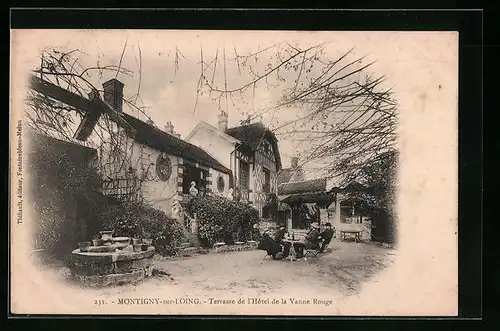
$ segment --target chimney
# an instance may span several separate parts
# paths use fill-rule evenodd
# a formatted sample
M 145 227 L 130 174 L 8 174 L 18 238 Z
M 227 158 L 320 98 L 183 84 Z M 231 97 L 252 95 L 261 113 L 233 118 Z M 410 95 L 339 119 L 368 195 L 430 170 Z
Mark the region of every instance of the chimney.
M 102 84 L 104 91 L 104 101 L 115 110 L 119 112 L 123 112 L 123 92 L 124 84 L 116 79 L 112 79 Z
M 98 91 L 96 90 L 92 90 L 88 95 L 88 99 L 92 101 L 98 99 L 100 99 L 100 96 Z
M 171 122 L 167 122 L 165 126 L 164 127 L 166 133 L 173 135 L 173 128 L 174 128 Z
M 173 134 L 176 138 L 181 139 L 181 135 L 179 133 L 175 133 Z
M 304 172 L 301 166 L 298 165 L 299 158 L 297 157 L 292 157 L 291 160 L 291 169 L 293 170 L 292 175 L 289 181 L 290 182 L 299 182 L 305 180 Z
M 220 113 L 218 116 L 218 128 L 220 131 L 225 133 L 227 131 L 228 127 L 228 118 L 227 114 L 223 113 Z

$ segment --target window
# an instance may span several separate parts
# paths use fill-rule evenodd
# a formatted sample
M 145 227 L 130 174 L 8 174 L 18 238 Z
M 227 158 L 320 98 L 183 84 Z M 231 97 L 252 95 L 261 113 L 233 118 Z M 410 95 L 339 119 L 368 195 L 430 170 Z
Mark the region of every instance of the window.
M 189 190 L 191 186 L 191 182 L 196 182 L 196 188 L 200 191 L 205 191 L 205 180 L 208 175 L 208 171 L 192 166 L 188 164 L 184 164 L 183 181 L 183 194 L 189 194 Z
M 219 176 L 217 182 L 217 188 L 220 193 L 223 193 L 225 186 L 225 182 L 223 177 L 221 176 Z
M 264 177 L 263 192 L 268 193 L 270 193 L 270 189 L 271 179 L 270 171 L 268 169 L 264 168 L 263 167 Z
M 239 164 L 239 168 L 240 172 L 239 181 L 240 187 L 245 189 L 249 189 L 250 171 L 250 169 L 249 164 L 240 160 Z

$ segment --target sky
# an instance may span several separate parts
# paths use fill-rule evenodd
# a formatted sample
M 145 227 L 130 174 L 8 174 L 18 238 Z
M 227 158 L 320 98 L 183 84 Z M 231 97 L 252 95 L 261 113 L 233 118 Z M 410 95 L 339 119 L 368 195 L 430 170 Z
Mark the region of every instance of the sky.
M 304 48 L 326 42 L 325 55 L 333 60 L 354 47 L 350 60 L 364 55 L 363 64 L 374 61 L 368 72 L 377 76 L 382 75 L 386 77 L 384 88 L 393 88 L 396 101 L 407 100 L 414 96 L 415 84 L 435 84 L 434 80 L 439 76 L 440 64 L 454 61 L 453 54 L 433 51 L 434 46 L 443 47 L 447 39 L 439 38 L 437 33 L 383 32 L 309 32 L 204 31 L 104 30 L 63 30 L 55 31 L 27 30 L 14 33 L 13 43 L 25 53 L 25 64 L 35 66 L 40 63 L 37 57 L 44 48 L 53 47 L 61 51 L 80 50 L 79 63 L 85 68 L 97 65 L 119 65 L 133 72 L 133 76 L 121 74 L 115 77 L 125 84 L 124 95 L 127 99 L 139 93 L 137 104 L 146 107 L 145 112 L 161 129 L 168 121 L 174 125 L 174 129 L 184 139 L 199 121 L 205 121 L 216 126 L 219 107 L 228 112 L 229 126 L 237 126 L 244 117 L 241 112 L 261 108 L 275 104 L 282 95 L 283 88 L 290 87 L 291 81 L 289 77 L 283 82 L 272 80 L 276 87 L 270 88 L 262 82 L 256 85 L 255 92 L 249 88 L 240 100 L 219 103 L 207 95 L 196 96 L 201 70 L 201 55 L 207 64 L 218 54 L 219 61 L 213 85 L 224 89 L 224 62 L 228 88 L 238 88 L 253 78 L 248 70 L 240 68 L 234 58 L 236 52 L 240 55 L 249 54 L 283 42 Z M 294 107 L 264 114 L 262 122 L 276 125 L 292 120 L 303 111 Z M 290 138 L 279 142 L 284 168 L 289 165 L 291 157 L 298 154 L 297 142 Z M 435 69 L 419 79 L 424 81 L 411 81 L 411 72 L 404 68 L 416 69 L 434 62 Z M 265 70 L 272 52 L 267 51 L 251 66 L 256 71 Z M 96 73 L 89 78 L 96 87 L 115 76 L 115 72 L 106 72 L 101 76 Z M 138 111 L 125 108 L 127 112 L 145 120 L 146 116 Z M 176 64 L 176 52 L 179 56 Z

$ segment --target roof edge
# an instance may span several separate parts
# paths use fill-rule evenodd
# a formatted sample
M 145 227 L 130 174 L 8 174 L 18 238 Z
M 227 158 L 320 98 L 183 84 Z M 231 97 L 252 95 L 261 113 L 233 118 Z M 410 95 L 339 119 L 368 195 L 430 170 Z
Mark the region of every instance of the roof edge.
M 215 127 L 205 121 L 200 121 L 193 129 L 188 135 L 185 139 L 185 141 L 189 141 L 190 138 L 194 135 L 196 131 L 203 127 L 206 128 L 211 131 L 214 132 L 227 140 L 228 140 L 234 143 L 241 143 L 241 141 L 225 133 L 223 133 Z
M 171 139 L 177 140 L 189 145 L 205 154 L 214 161 L 214 164 L 206 164 L 195 159 L 191 159 L 186 157 L 182 155 L 175 154 L 164 150 L 164 146 L 160 149 L 150 145 L 146 142 L 137 141 L 136 137 L 126 130 L 124 131 L 127 135 L 135 140 L 139 143 L 150 147 L 156 150 L 163 151 L 169 154 L 180 156 L 189 160 L 192 162 L 197 162 L 201 164 L 204 164 L 215 170 L 232 175 L 232 171 L 223 165 L 220 161 L 215 158 L 202 148 L 183 139 L 174 136 L 169 134 L 162 130 L 143 121 L 136 117 L 126 113 L 123 113 L 128 117 L 133 120 L 139 122 L 148 127 L 153 131 L 155 135 L 162 136 L 167 136 Z

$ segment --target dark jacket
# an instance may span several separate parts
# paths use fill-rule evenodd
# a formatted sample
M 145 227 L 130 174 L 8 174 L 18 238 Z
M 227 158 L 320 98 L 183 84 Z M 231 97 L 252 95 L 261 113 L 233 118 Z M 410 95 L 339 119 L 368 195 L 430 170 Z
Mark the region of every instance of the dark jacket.
M 304 243 L 307 248 L 309 248 L 313 249 L 319 246 L 319 241 L 318 236 L 319 238 L 319 232 L 317 229 L 313 228 L 314 229 L 311 229 L 305 237 Z
M 278 229 L 275 234 L 274 237 L 275 242 L 281 242 L 284 238 L 287 231 L 285 230 L 287 229 Z
M 334 233 L 333 229 L 327 229 L 320 233 L 321 239 L 325 240 L 326 241 L 330 241 L 332 238 L 334 234 Z
M 268 255 L 274 255 L 280 252 L 281 251 L 281 247 L 269 234 L 265 233 L 266 234 L 263 234 L 261 239 L 258 245 L 258 249 L 267 251 Z

